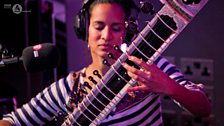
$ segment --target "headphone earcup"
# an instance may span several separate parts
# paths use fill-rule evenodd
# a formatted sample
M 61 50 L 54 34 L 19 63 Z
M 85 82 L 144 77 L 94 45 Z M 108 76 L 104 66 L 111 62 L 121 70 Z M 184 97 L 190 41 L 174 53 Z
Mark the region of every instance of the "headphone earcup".
M 75 18 L 74 27 L 75 32 L 78 38 L 84 40 L 85 42 L 86 38 L 86 16 L 85 11 L 81 9 L 78 13 Z

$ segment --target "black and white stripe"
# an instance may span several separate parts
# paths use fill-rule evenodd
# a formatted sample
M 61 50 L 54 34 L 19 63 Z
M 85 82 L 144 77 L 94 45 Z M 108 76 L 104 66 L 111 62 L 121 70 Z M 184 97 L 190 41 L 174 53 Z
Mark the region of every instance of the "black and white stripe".
M 148 123 L 152 123 L 152 125 L 155 125 L 162 122 L 161 112 L 160 97 L 156 95 L 149 95 L 142 102 L 141 100 L 139 104 L 137 104 L 126 110 L 116 114 L 115 115 L 104 120 L 100 125 L 103 126 L 112 125 L 110 126 L 125 125 L 145 125 Z M 156 121 L 152 122 L 152 120 L 158 115 L 160 116 Z M 157 120 L 160 120 L 158 123 Z
M 61 79 L 42 91 L 33 98 L 31 99 L 29 103 L 25 104 L 20 108 L 16 110 L 16 111 L 6 115 L 5 114 L 3 120 L 8 120 L 14 124 L 15 125 L 30 125 L 28 126 L 35 125 L 42 125 L 50 121 L 57 113 L 59 111 L 66 113 L 68 112 L 64 106 L 65 102 L 66 104 L 66 99 L 68 99 L 68 94 L 70 94 L 72 85 L 72 82 L 68 82 L 67 80 L 70 80 L 71 75 L 69 75 L 66 80 L 65 78 Z
M 58 110 L 65 113 L 69 113 L 63 105 L 68 102 L 69 96 L 71 92 L 74 80 L 72 80 L 72 73 L 65 78 L 61 79 L 42 91 L 35 97 L 30 100 L 30 102 L 24 105 L 20 108 L 15 111 L 8 114 L 4 115 L 3 119 L 11 122 L 15 125 L 30 125 L 28 126 L 37 125 L 42 125 L 51 120 L 52 120 L 53 116 L 57 114 Z M 117 113 L 112 116 L 110 116 L 101 123 L 101 125 L 146 125 L 157 126 L 162 125 L 161 107 L 160 98 L 159 96 L 154 94 L 155 95 L 149 95 L 142 100 L 132 106 L 124 111 Z M 172 79 L 176 80 L 179 84 L 183 85 L 187 85 L 189 82 L 180 72 L 175 66 L 169 63 L 165 58 L 159 57 L 154 63 L 163 71 L 169 75 Z

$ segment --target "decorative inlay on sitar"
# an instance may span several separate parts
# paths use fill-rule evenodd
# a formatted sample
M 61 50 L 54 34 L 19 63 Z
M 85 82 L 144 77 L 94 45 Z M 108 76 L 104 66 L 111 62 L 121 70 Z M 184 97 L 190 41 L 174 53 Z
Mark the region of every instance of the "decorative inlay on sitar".
M 147 23 L 146 27 L 141 31 L 128 48 L 126 52 L 122 54 L 112 66 L 109 70 L 102 78 L 92 90 L 83 100 L 73 112 L 67 116 L 62 126 L 66 126 L 75 125 L 79 126 L 90 125 L 98 125 L 113 109 L 124 96 L 126 93 L 127 88 L 133 85 L 135 81 L 132 83 L 128 83 L 131 79 L 128 75 L 126 70 L 120 65 L 124 62 L 128 63 L 129 65 L 133 65 L 134 63 L 128 60 L 127 55 L 132 55 L 142 59 L 145 61 L 152 63 L 171 43 L 186 26 L 194 17 L 201 9 L 207 2 L 207 0 L 182 0 L 160 0 L 164 5 L 151 21 Z

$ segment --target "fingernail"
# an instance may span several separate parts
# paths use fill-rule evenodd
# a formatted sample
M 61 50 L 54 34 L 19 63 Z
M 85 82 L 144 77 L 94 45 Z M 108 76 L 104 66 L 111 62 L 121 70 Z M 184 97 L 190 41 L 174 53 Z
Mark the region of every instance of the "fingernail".
M 129 59 L 131 60 L 135 59 L 131 56 L 129 56 Z
M 123 66 L 126 67 L 127 67 L 127 64 L 126 63 L 122 63 Z

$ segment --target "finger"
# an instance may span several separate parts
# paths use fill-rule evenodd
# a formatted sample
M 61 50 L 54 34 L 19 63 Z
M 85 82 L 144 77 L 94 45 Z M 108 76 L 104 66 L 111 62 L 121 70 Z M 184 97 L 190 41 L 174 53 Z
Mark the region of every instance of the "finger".
M 135 68 L 128 65 L 129 64 L 124 63 L 123 67 L 124 65 L 124 68 L 128 69 L 127 70 L 127 72 L 129 76 L 137 81 L 139 81 L 143 83 L 144 84 L 147 82 L 145 81 L 150 81 L 151 77 L 151 72 L 147 71 L 145 71 L 139 70 Z
M 137 86 L 128 88 L 127 91 L 127 92 L 140 91 L 149 91 L 148 87 L 147 87 L 144 85 L 140 86 Z
M 133 67 L 132 67 L 126 63 L 121 64 L 123 65 L 123 66 L 127 71 L 137 75 L 141 75 L 145 73 L 144 72 Z
M 139 65 L 140 67 L 145 68 L 148 70 L 148 69 L 151 64 L 147 64 L 146 62 L 141 59 L 138 58 L 134 56 L 129 56 L 129 60 L 130 60 Z
M 201 88 L 201 89 L 205 89 L 205 85 L 203 84 L 198 84 L 197 86 Z
M 147 80 L 142 76 L 140 76 L 128 71 L 128 75 L 139 83 L 144 83 L 142 84 L 146 83 Z
M 126 64 L 122 65 L 127 69 L 127 72 L 129 76 L 137 81 L 139 81 L 143 83 L 145 83 L 145 81 L 150 79 L 151 75 L 151 73 L 147 71 L 145 72 L 141 70 L 139 70 Z

